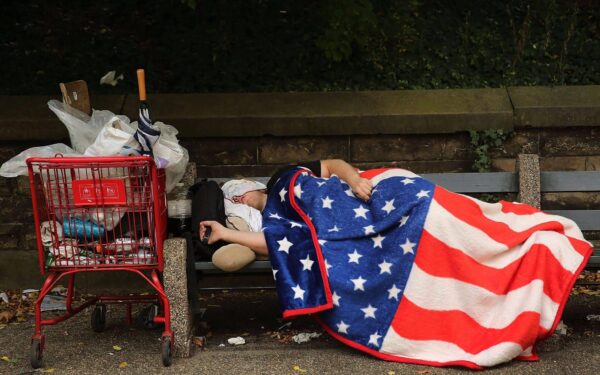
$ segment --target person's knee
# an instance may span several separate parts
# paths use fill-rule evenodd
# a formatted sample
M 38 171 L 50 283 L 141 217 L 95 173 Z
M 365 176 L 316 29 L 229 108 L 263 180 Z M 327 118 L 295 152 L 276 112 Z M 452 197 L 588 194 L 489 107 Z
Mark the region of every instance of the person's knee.
M 212 256 L 212 261 L 215 266 L 223 271 L 230 272 L 236 271 L 244 267 L 256 259 L 256 253 L 247 247 L 237 244 L 228 244 L 218 249 Z

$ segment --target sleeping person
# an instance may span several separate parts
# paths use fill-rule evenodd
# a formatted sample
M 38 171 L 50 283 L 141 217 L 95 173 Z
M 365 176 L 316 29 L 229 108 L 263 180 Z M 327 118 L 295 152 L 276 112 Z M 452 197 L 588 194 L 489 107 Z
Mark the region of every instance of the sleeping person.
M 200 222 L 200 234 L 211 228 L 210 243 L 222 240 L 243 245 L 258 254 L 269 255 L 283 316 L 287 318 L 304 314 L 313 315 L 330 335 L 350 346 L 386 360 L 441 366 L 457 365 L 478 369 L 516 359 L 537 360 L 535 343 L 553 334 L 573 285 L 593 250 L 573 221 L 515 202 L 487 203 L 468 196 L 451 192 L 407 170 L 398 168 L 357 171 L 342 160 L 324 160 L 283 168 L 264 186 L 259 185 L 231 196 L 232 201 L 245 204 L 262 212 L 262 232 L 240 232 L 211 221 Z
M 268 252 L 265 239 L 261 231 L 261 220 L 257 216 L 264 210 L 269 192 L 284 172 L 297 168 L 309 171 L 315 176 L 328 178 L 332 175 L 336 175 L 348 184 L 356 195 L 364 200 L 368 200 L 371 193 L 372 186 L 370 181 L 361 177 L 356 170 L 343 160 L 331 160 L 313 161 L 301 164 L 287 166 L 277 171 L 268 182 L 266 186 L 256 181 L 243 179 L 227 181 L 222 187 L 224 195 L 226 216 L 233 219 L 224 226 L 215 221 L 206 221 L 201 224 L 200 235 L 202 239 L 206 226 L 211 228 L 209 243 L 215 243 L 220 239 L 231 244 L 220 248 L 213 256 L 213 262 L 220 268 L 227 271 L 237 270 L 253 260 L 255 255 L 248 252 L 252 248 L 252 252 L 264 256 L 268 256 Z

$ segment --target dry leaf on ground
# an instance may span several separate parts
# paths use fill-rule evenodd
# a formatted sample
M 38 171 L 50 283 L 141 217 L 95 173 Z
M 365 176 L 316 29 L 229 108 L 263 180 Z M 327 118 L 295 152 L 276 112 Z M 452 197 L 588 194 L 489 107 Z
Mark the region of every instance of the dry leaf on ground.
M 14 317 L 15 316 L 15 312 L 10 310 L 5 310 L 0 312 L 0 323 L 3 324 L 9 323 Z
M 297 371 L 303 373 L 307 372 L 307 370 L 306 369 L 302 369 L 301 367 L 297 365 L 293 365 L 292 369 L 295 371 Z
M 202 350 L 206 349 L 205 348 L 205 344 L 206 340 L 204 337 L 194 336 L 192 339 L 193 344 L 200 348 Z

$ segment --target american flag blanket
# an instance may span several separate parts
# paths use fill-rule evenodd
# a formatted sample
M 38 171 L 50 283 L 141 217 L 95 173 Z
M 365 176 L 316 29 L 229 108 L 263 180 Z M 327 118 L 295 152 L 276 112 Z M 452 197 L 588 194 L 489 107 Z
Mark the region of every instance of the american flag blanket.
M 265 234 L 284 318 L 311 313 L 333 337 L 355 348 L 386 360 L 441 366 L 458 365 L 478 369 L 515 359 L 536 360 L 535 343 L 552 334 L 559 321 L 570 290 L 593 250 L 573 221 L 545 213 L 527 205 L 503 201 L 492 204 L 450 192 L 404 169 L 382 169 L 363 172 L 362 176 L 371 180 L 375 188 L 368 203 L 356 198 L 347 184 L 334 176 L 328 179 L 318 178 L 300 167 L 286 172 L 272 188 L 263 214 Z

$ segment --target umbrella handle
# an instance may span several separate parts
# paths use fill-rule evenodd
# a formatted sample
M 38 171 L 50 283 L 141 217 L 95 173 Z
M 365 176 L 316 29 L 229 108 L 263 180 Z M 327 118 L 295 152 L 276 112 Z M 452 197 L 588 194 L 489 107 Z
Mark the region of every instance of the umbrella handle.
M 140 101 L 146 101 L 147 98 L 146 93 L 145 77 L 145 73 L 144 69 L 137 69 L 137 75 L 138 85 L 139 97 Z

